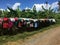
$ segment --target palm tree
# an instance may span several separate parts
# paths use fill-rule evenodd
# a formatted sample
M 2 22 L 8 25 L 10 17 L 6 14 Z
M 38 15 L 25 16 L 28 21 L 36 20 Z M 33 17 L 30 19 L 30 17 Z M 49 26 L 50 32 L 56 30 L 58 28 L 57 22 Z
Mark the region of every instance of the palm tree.
M 3 14 L 2 17 L 8 16 L 8 11 L 6 9 L 4 12 L 3 10 Z
M 45 9 L 42 5 L 42 9 L 45 11 L 42 11 L 46 13 L 44 14 L 46 17 L 47 18 L 53 17 L 52 13 L 53 15 L 53 8 L 52 10 L 50 6 L 49 9 Z
M 34 4 L 33 9 L 34 17 L 32 18 L 37 18 L 37 14 L 36 7 Z
M 11 17 L 18 17 L 18 15 L 15 9 L 14 11 L 12 8 L 6 7 L 11 11 L 7 13 L 9 14 L 6 16 Z
M 21 10 L 19 9 L 19 5 L 17 9 L 16 8 L 16 12 L 19 18 L 20 16 L 21 18 Z

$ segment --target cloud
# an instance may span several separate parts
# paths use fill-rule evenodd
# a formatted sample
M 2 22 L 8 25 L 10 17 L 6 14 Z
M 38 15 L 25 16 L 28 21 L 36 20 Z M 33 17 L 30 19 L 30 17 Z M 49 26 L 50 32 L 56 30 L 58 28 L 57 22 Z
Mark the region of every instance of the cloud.
M 53 10 L 53 8 L 57 8 L 58 6 L 58 2 L 55 2 L 51 4 L 52 8 Z
M 32 9 L 28 7 L 27 7 L 24 9 Z
M 15 3 L 12 7 L 13 10 L 16 10 L 18 7 L 18 5 L 19 7 L 21 3 Z
M 46 9 L 50 9 L 49 8 L 51 5 L 51 9 L 54 9 L 58 7 L 58 3 L 57 5 L 58 2 L 54 2 L 54 3 L 46 5 L 47 4 L 41 3 L 43 4 L 34 4 L 33 7 L 32 7 L 33 9 L 34 5 L 36 6 L 36 10 L 39 11 L 39 10 L 43 11 L 42 6 Z
M 46 4 L 34 4 L 33 7 L 34 7 L 34 5 L 36 6 L 36 10 L 39 11 L 39 10 L 43 10 L 42 7 L 42 5 L 45 9 L 49 9 L 50 6 L 49 3 L 47 7 L 46 8 Z
M 5 11 L 5 9 L 0 8 L 1 11 Z

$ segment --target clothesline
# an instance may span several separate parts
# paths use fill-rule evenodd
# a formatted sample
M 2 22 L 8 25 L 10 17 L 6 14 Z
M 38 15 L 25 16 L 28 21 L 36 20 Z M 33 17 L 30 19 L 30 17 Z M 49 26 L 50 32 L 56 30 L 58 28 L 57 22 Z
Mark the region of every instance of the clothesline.
M 38 19 L 26 18 L 7 18 L 14 21 L 15 19 L 20 20 L 18 19 L 23 20 L 31 20 L 35 21 L 39 20 L 44 21 L 42 20 L 47 20 L 51 21 L 51 20 L 55 21 L 55 19 Z M 2 19 L 2 22 L 4 18 L 0 18 L 1 21 Z
M 14 31 L 18 31 L 15 29 L 21 30 L 19 31 L 24 30 L 34 30 L 40 28 L 38 29 L 45 27 L 56 23 L 56 20 L 54 19 L 37 19 L 25 18 L 11 18 L 3 17 L 5 18 L 0 18 L 0 30 L 4 33 L 8 32 L 6 31 L 11 31 L 9 32 L 16 30 Z

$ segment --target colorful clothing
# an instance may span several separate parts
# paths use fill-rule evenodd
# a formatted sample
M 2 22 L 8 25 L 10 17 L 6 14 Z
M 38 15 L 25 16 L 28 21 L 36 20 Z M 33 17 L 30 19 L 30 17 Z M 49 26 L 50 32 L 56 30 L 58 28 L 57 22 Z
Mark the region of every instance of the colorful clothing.
M 0 18 L 0 24 L 2 24 L 3 20 L 4 19 Z
M 33 27 L 33 23 L 32 24 L 31 22 L 30 27 Z
M 18 25 L 18 27 L 22 27 L 22 22 L 19 22 Z
M 3 22 L 3 28 L 5 29 L 9 28 L 9 24 L 5 22 L 4 24 Z
M 9 21 L 9 28 L 12 28 L 13 26 L 13 22 Z
M 15 22 L 15 19 L 14 18 L 10 18 L 11 21 L 14 22 Z
M 17 17 L 14 18 L 16 22 L 18 19 Z
M 8 21 L 8 18 L 6 17 L 2 19 L 4 20 L 2 21 Z
M 37 22 L 35 22 L 35 28 L 39 27 L 38 26 Z

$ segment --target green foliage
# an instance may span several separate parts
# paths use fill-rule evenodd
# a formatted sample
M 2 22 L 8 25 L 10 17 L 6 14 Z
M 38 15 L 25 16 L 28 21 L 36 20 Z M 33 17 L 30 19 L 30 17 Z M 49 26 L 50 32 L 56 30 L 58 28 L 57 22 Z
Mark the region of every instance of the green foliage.
M 50 6 L 49 9 L 45 9 L 42 5 L 42 7 L 44 11 L 44 15 L 48 18 L 50 18 L 54 16 L 54 15 L 53 8 L 52 10 Z
M 21 18 L 19 17 L 26 18 L 35 18 L 33 19 L 38 18 L 36 19 L 45 18 L 51 18 L 60 19 L 60 13 L 57 13 L 53 12 L 53 8 L 52 10 L 50 6 L 49 9 L 46 9 L 42 6 L 43 11 L 36 11 L 36 7 L 34 6 L 32 10 L 30 9 L 28 9 L 20 10 L 19 7 L 15 10 L 11 9 L 13 8 L 7 7 L 9 11 L 5 10 L 6 11 L 1 11 L 0 9 L 0 17 L 6 17 L 4 16 L 11 17 L 18 17 Z
M 8 11 L 7 17 L 18 17 L 18 14 L 16 10 L 12 10 L 14 9 L 8 7 L 8 8 L 10 11 L 9 13 Z

